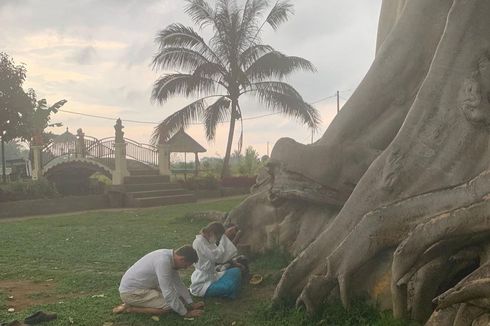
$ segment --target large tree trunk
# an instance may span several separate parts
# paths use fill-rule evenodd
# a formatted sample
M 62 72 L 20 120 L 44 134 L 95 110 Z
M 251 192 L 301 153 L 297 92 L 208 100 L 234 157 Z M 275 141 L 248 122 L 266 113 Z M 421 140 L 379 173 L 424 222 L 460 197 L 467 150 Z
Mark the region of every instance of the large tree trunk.
M 338 288 L 343 304 L 348 306 L 352 296 L 366 292 L 374 299 L 393 306 L 396 315 L 425 321 L 429 316 L 423 308 L 430 301 L 489 260 L 490 212 L 487 208 L 490 190 L 490 180 L 484 171 L 489 167 L 490 89 L 490 0 L 384 0 L 380 21 L 376 59 L 364 80 L 319 141 L 311 145 L 302 145 L 291 139 L 282 139 L 275 145 L 268 168 L 260 175 L 252 195 L 228 216 L 245 230 L 242 245 L 259 252 L 280 244 L 297 257 L 287 268 L 275 292 L 274 300 L 294 299 L 312 312 Z M 473 294 L 482 300 L 486 292 L 476 287 L 474 282 L 461 287 L 457 303 L 443 305 L 432 319 L 449 320 L 448 326 L 465 319 L 480 320 L 489 306 L 475 305 Z M 490 275 L 486 272 L 475 272 L 479 281 L 484 282 Z

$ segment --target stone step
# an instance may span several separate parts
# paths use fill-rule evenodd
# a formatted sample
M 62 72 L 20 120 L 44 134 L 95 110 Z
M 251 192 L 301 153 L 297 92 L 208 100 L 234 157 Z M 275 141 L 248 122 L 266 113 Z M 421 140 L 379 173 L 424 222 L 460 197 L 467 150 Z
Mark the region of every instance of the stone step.
M 160 190 L 181 189 L 181 185 L 177 184 L 165 182 L 163 183 L 154 183 L 132 184 L 125 184 L 123 189 L 127 192 L 134 192 L 147 191 Z
M 129 170 L 130 176 L 149 176 L 147 175 L 155 176 L 159 175 L 159 171 L 158 170 L 150 169 L 140 169 L 136 170 Z
M 140 175 L 136 176 L 130 176 L 124 177 L 124 181 L 122 182 L 126 185 L 135 184 L 146 184 L 161 183 L 165 183 L 170 181 L 170 177 L 168 176 L 154 175 Z
M 135 198 L 140 198 L 157 197 L 175 195 L 188 194 L 189 192 L 188 190 L 181 188 L 176 188 L 174 189 L 168 189 L 158 190 L 144 191 L 128 192 L 126 193 L 128 197 Z
M 176 204 L 185 203 L 195 202 L 196 198 L 194 194 L 184 194 L 180 195 L 162 196 L 158 197 L 138 198 L 134 198 L 132 205 L 134 207 L 144 207 L 159 206 Z

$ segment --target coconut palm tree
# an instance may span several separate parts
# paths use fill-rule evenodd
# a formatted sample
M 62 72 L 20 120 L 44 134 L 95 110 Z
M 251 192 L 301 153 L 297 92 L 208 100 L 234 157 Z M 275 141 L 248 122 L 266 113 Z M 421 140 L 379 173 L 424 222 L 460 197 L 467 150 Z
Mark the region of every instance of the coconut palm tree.
M 193 28 L 178 24 L 171 24 L 159 33 L 156 39 L 159 49 L 153 60 L 153 66 L 156 71 L 167 71 L 173 69 L 179 72 L 163 74 L 153 85 L 152 100 L 162 104 L 174 95 L 199 98 L 169 116 L 156 127 L 153 134 L 153 143 L 163 143 L 180 129 L 188 127 L 191 123 L 200 122 L 204 124 L 207 140 L 215 139 L 217 124 L 229 120 L 229 131 L 222 176 L 229 174 L 229 162 L 236 120 L 241 119 L 242 115 L 239 99 L 245 94 L 253 96 L 268 109 L 286 116 L 295 118 L 310 128 L 316 129 L 320 121 L 318 111 L 303 100 L 300 94 L 290 85 L 282 80 L 294 71 L 301 70 L 314 72 L 315 68 L 309 61 L 299 57 L 288 56 L 261 42 L 260 35 L 265 26 L 270 25 L 275 31 L 294 11 L 288 0 L 278 0 L 267 13 L 268 0 L 246 0 L 241 7 L 233 0 L 216 0 L 216 5 L 212 6 L 204 0 L 186 0 L 185 11 L 200 29 L 210 28 L 213 34 L 207 42 Z

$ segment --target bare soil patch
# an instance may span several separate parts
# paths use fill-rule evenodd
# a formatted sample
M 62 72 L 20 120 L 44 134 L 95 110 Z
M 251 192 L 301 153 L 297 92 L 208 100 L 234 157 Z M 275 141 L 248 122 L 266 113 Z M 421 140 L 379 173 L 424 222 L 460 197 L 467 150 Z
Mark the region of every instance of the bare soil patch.
M 25 309 L 29 307 L 42 304 L 53 303 L 60 301 L 64 297 L 56 292 L 56 283 L 48 281 L 41 282 L 37 282 L 22 280 L 0 280 L 0 294 L 6 297 L 5 304 L 6 308 L 13 308 L 17 311 Z

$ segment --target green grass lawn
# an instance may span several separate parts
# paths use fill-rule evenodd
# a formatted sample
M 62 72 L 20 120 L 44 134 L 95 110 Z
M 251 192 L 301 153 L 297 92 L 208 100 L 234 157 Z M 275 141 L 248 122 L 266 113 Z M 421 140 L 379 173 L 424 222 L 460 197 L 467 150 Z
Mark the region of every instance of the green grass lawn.
M 383 313 L 378 313 L 375 309 L 364 304 L 356 304 L 349 313 L 338 305 L 328 306 L 319 316 L 307 317 L 302 310 L 290 309 L 272 311 L 268 310 L 268 302 L 280 277 L 280 270 L 287 265 L 290 257 L 275 251 L 255 258 L 251 265 L 252 273 L 259 273 L 265 276 L 263 283 L 258 286 L 244 285 L 240 298 L 234 301 L 215 299 L 206 300 L 205 316 L 192 321 L 184 320 L 176 315 L 161 316 L 158 322 L 145 315 L 113 315 L 110 310 L 120 302 L 117 289 L 120 279 L 127 268 L 146 253 L 159 248 L 174 248 L 191 243 L 198 231 L 210 221 L 188 218 L 187 213 L 212 210 L 227 211 L 238 204 L 242 198 L 233 198 L 219 201 L 161 207 L 157 208 L 114 211 L 102 211 L 4 222 L 0 223 L 0 321 L 21 320 L 31 313 L 40 310 L 57 312 L 58 319 L 45 325 L 91 325 L 253 325 L 403 325 Z M 16 313 L 7 313 L 7 307 L 19 305 L 23 294 L 24 308 L 16 309 Z M 188 285 L 192 270 L 181 273 Z M 6 291 L 12 284 L 23 289 L 11 293 Z M 14 300 L 9 300 L 8 295 L 14 295 Z

